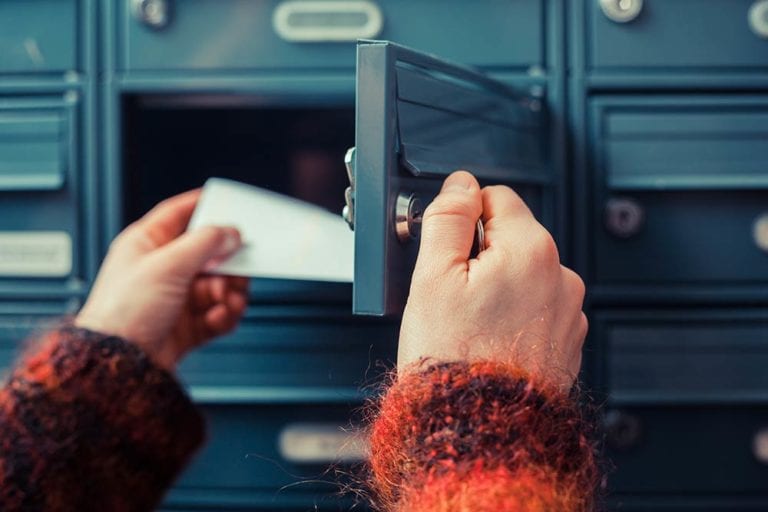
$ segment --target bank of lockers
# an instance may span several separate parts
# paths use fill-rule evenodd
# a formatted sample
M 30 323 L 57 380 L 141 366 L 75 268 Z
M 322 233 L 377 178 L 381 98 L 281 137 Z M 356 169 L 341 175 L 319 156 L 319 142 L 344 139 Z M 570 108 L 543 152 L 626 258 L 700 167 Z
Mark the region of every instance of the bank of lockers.
M 398 321 L 418 240 L 418 230 L 397 237 L 398 197 L 428 203 L 440 178 L 454 166 L 474 167 L 485 181 L 515 185 L 559 241 L 563 260 L 586 278 L 591 329 L 584 357 L 584 378 L 602 407 L 607 450 L 616 468 L 608 477 L 612 510 L 764 510 L 768 505 L 768 385 L 764 371 L 768 347 L 768 0 L 484 0 L 476 2 L 189 0 L 7 0 L 0 4 L 0 363 L 7 367 L 28 334 L 81 304 L 111 237 L 161 198 L 201 184 L 209 176 L 230 177 L 305 199 L 340 213 L 348 180 L 344 151 L 355 145 L 351 166 L 359 257 L 354 294 L 357 310 L 384 318 L 353 316 L 353 285 L 254 279 L 248 311 L 238 331 L 188 357 L 179 375 L 210 420 L 212 438 L 166 498 L 167 510 L 345 510 L 352 502 L 338 497 L 328 465 L 345 473 L 358 464 L 362 451 L 338 454 L 354 437 L 362 405 L 395 359 Z

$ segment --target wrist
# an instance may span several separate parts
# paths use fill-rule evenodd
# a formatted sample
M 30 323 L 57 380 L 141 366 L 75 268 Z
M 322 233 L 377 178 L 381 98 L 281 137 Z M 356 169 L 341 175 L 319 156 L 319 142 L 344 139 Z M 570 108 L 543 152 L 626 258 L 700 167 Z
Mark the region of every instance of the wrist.
M 106 321 L 104 316 L 97 314 L 90 310 L 87 304 L 75 318 L 72 324 L 76 327 L 103 335 L 117 337 L 139 348 L 157 366 L 171 373 L 175 372 L 177 362 L 180 358 L 180 354 L 176 353 L 169 344 L 160 343 L 149 340 L 137 333 L 131 331 L 112 321 Z M 114 315 L 109 315 L 108 318 L 119 318 Z

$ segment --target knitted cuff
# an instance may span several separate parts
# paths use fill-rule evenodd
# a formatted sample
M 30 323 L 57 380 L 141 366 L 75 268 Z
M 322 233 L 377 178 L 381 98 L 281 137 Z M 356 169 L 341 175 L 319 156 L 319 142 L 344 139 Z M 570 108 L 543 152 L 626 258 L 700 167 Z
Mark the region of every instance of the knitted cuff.
M 156 366 L 138 347 L 121 339 L 67 326 L 48 334 L 12 373 L 8 384 L 0 393 L 0 426 L 5 425 L 7 442 L 0 466 L 0 479 L 14 482 L 16 501 L 52 510 L 87 509 L 104 506 L 112 510 L 148 510 L 156 506 L 166 489 L 204 438 L 204 420 L 172 375 Z
M 387 510 L 433 511 L 454 510 L 490 511 L 505 510 L 547 510 L 584 511 L 593 509 L 595 492 L 599 479 L 596 461 L 595 443 L 591 440 L 590 423 L 584 420 L 580 409 L 573 399 L 553 391 L 540 391 L 519 372 L 507 365 L 492 362 L 456 363 L 436 364 L 423 371 L 405 374 L 391 387 L 381 402 L 371 433 L 371 477 L 378 507 Z

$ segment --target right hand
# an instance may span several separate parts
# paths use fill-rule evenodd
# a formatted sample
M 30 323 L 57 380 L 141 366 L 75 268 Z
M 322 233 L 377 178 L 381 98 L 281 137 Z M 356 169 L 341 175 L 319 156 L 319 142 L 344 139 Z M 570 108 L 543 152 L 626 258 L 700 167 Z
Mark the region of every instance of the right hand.
M 583 282 L 577 274 L 560 264 L 557 248 L 550 234 L 534 217 L 521 198 L 507 186 L 491 186 L 481 189 L 476 179 L 466 171 L 458 171 L 447 178 L 440 193 L 425 211 L 419 252 L 401 328 L 398 358 L 399 372 L 419 370 L 418 361 L 435 362 L 492 360 L 507 363 L 540 382 L 567 391 L 577 377 L 581 363 L 581 351 L 587 330 L 587 321 L 582 309 L 585 290 Z M 476 224 L 481 215 L 484 220 L 486 247 L 476 258 L 470 259 Z

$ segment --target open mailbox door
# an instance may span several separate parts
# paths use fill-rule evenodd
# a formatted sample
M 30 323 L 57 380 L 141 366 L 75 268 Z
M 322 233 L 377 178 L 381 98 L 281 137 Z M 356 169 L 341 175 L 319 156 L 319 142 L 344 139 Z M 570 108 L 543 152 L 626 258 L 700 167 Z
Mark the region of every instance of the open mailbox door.
M 345 217 L 355 231 L 355 261 L 353 303 L 354 314 L 397 315 L 403 311 L 418 250 L 421 214 L 437 193 L 445 177 L 457 169 L 468 169 L 483 183 L 521 184 L 546 186 L 553 181 L 545 162 L 545 125 L 541 99 L 523 94 L 470 68 L 447 63 L 439 59 L 384 41 L 360 41 L 357 54 L 356 146 L 346 154 L 351 186 L 347 191 Z

